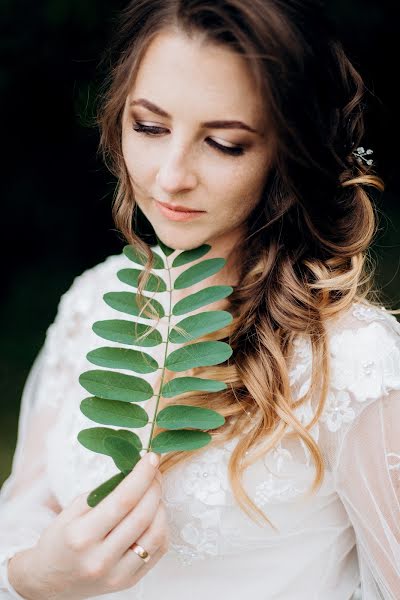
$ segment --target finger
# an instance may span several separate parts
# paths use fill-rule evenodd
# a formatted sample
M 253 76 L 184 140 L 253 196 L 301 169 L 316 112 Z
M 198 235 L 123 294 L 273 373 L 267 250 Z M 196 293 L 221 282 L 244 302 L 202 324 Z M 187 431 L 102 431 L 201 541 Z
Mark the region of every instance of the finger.
M 139 536 L 131 546 L 136 543 L 143 547 L 148 552 L 150 556 L 154 555 L 155 551 L 167 546 L 170 532 L 164 503 L 161 501 L 154 517 L 149 527 L 145 530 L 141 536 Z
M 93 509 L 87 504 L 87 499 L 91 491 L 92 490 L 87 490 L 87 491 L 74 498 L 62 511 L 62 512 L 58 514 L 56 518 L 59 523 L 66 523 L 91 511 Z
M 123 570 L 118 567 L 115 572 L 111 573 L 108 578 L 110 588 L 114 591 L 124 590 L 136 586 L 141 579 L 145 576 L 147 572 L 151 570 L 164 555 L 165 551 L 160 550 L 156 551 L 147 563 L 134 552 L 135 551 L 130 550 L 131 556 L 129 556 Z
M 135 507 L 151 484 L 154 479 L 157 469 L 150 461 L 150 453 L 148 453 L 140 459 L 132 471 L 121 481 L 119 485 L 98 504 L 82 516 L 79 520 L 79 527 L 84 536 L 87 533 L 94 540 L 101 540 Z
M 102 550 L 105 559 L 110 556 L 116 557 L 116 561 L 123 555 L 132 544 L 136 540 L 149 528 L 156 515 L 161 497 L 161 486 L 155 479 L 135 508 L 106 536 L 102 543 Z
M 147 563 L 130 547 L 120 559 L 113 572 L 113 576 L 121 580 L 129 581 L 129 585 L 133 585 L 144 576 L 146 572 L 153 568 L 156 563 L 165 553 L 167 545 L 166 536 L 168 537 L 168 529 L 165 511 L 163 504 L 159 504 L 159 508 L 151 525 L 135 542 L 144 548 L 149 553 L 150 559 Z

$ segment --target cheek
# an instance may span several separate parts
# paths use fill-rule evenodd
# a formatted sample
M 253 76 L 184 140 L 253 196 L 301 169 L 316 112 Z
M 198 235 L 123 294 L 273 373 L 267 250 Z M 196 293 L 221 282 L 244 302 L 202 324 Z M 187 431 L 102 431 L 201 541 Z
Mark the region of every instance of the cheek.
M 139 144 L 135 142 L 135 144 L 128 136 L 128 140 L 122 139 L 122 152 L 132 187 L 134 193 L 136 197 L 136 201 L 140 203 L 141 196 L 146 193 L 146 190 L 151 189 L 153 180 L 157 172 L 155 167 L 154 167 L 148 152 L 144 152 Z
M 239 221 L 247 217 L 258 202 L 267 178 L 268 172 L 268 163 L 264 160 L 258 162 L 252 161 L 245 164 L 231 173 L 230 177 L 224 178 L 222 186 L 219 195 L 223 209 L 224 217 L 230 221 Z
M 162 163 L 163 158 L 162 149 L 160 145 L 160 138 L 154 137 L 147 137 L 134 132 L 130 125 L 123 128 L 121 144 L 122 148 L 122 152 L 125 162 L 130 173 L 140 176 L 145 173 L 146 174 L 151 173 L 155 176 L 159 167 L 158 165 Z
M 128 170 L 131 176 L 140 176 L 140 175 L 146 167 L 146 162 L 145 153 L 141 152 L 137 144 L 132 142 L 132 140 L 128 135 L 126 138 L 122 137 L 122 151 L 125 162 Z

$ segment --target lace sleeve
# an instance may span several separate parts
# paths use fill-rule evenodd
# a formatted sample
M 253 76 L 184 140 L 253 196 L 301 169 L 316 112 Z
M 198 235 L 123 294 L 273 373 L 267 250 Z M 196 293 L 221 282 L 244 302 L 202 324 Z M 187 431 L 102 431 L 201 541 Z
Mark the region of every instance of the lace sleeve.
M 342 387 L 355 398 L 354 410 L 348 420 L 352 422 L 345 428 L 345 433 L 342 437 L 335 471 L 336 487 L 350 518 L 356 535 L 363 600 L 395 600 L 400 598 L 400 359 L 400 336 L 397 324 L 385 332 L 376 325 L 368 330 L 379 334 L 370 346 L 370 356 L 360 364 L 360 377 L 356 386 L 357 377 L 353 377 L 351 384 L 344 386 L 343 380 L 348 376 L 341 370 Z M 366 344 L 353 350 L 360 355 L 369 346 L 365 338 Z M 364 330 L 366 338 L 368 331 Z

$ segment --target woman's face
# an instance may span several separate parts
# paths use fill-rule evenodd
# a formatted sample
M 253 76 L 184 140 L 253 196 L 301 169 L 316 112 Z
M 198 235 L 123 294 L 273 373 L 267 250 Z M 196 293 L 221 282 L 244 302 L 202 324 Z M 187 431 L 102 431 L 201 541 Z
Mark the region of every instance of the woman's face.
M 192 40 L 180 33 L 162 32 L 153 40 L 141 62 L 136 79 L 125 104 L 122 126 L 122 149 L 137 204 L 152 225 L 158 237 L 170 247 L 183 250 L 197 247 L 206 242 L 218 246 L 234 245 L 246 228 L 245 220 L 258 202 L 267 177 L 272 158 L 272 140 L 269 134 L 263 104 L 254 92 L 254 83 L 243 58 L 228 49 L 215 45 L 202 45 L 198 37 Z M 203 211 L 178 221 L 179 213 L 162 211 L 159 202 L 182 206 L 188 209 Z

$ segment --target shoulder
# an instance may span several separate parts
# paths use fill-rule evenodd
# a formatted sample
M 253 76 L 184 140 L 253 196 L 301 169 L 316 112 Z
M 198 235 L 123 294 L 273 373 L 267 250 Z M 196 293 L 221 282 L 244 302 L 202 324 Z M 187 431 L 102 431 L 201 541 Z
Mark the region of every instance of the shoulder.
M 142 269 L 142 265 L 135 262 L 133 258 L 128 258 L 128 254 L 122 253 L 108 256 L 105 260 L 86 270 L 75 277 L 69 289 L 61 296 L 58 308 L 58 312 L 63 312 L 71 309 L 78 310 L 82 312 L 92 308 L 91 303 L 98 303 L 99 294 L 109 291 L 113 288 L 118 289 L 126 289 L 126 284 L 124 284 L 117 278 L 117 272 L 121 269 L 125 268 Z M 160 254 L 161 251 L 158 245 L 151 248 L 154 254 Z
M 117 272 L 124 268 L 143 269 L 142 265 L 136 263 L 123 252 L 119 254 L 108 256 L 105 260 L 84 271 L 75 277 L 70 287 L 61 297 L 58 304 L 55 320 L 49 327 L 46 334 L 46 348 L 51 353 L 59 353 L 61 344 L 75 343 L 85 335 L 91 336 L 91 325 L 97 320 L 110 318 L 110 307 L 103 301 L 103 295 L 107 292 L 127 291 L 127 285 L 118 279 Z M 158 245 L 151 248 L 154 253 L 160 254 L 161 250 Z
M 331 373 L 330 380 L 330 387 L 325 408 L 321 420 L 330 432 L 341 430 L 346 431 L 351 423 L 355 422 L 364 410 L 379 399 L 386 397 L 391 391 L 400 389 L 400 325 L 396 318 L 381 306 L 376 306 L 366 303 L 357 302 L 353 304 L 350 310 L 328 328 Z
M 72 283 L 68 290 L 61 296 L 58 307 L 58 312 L 63 311 L 73 306 L 83 311 L 103 288 L 106 289 L 115 283 L 115 279 L 118 269 L 128 266 L 129 262 L 123 253 L 116 255 L 110 255 L 103 261 L 84 271 L 73 279 Z
M 359 302 L 352 305 L 351 309 L 333 324 L 328 325 L 328 334 L 331 363 L 331 385 L 336 389 L 345 389 L 353 394 L 355 401 L 362 402 L 369 399 L 375 399 L 388 393 L 390 389 L 400 389 L 400 322 L 383 307 Z
M 328 393 L 321 421 L 330 432 L 346 429 L 345 425 L 352 423 L 364 408 L 379 398 L 385 397 L 393 390 L 400 390 L 400 324 L 395 317 L 383 307 L 364 302 L 354 302 L 348 310 L 326 324 L 330 368 Z M 307 391 L 311 381 L 312 361 L 311 345 L 307 337 L 299 337 L 295 342 L 295 351 L 289 374 L 295 398 L 299 397 Z
M 50 407 L 58 409 L 65 404 L 65 399 L 72 394 L 79 398 L 81 390 L 79 386 L 77 375 L 86 366 L 86 353 L 88 348 L 92 343 L 94 334 L 91 329 L 91 325 L 105 304 L 102 298 L 102 291 L 108 291 L 114 288 L 114 281 L 118 283 L 116 272 L 129 261 L 123 254 L 110 256 L 100 263 L 92 267 L 75 277 L 69 288 L 60 298 L 55 319 L 47 329 L 45 341 L 40 353 L 40 368 L 37 375 L 40 379 L 34 399 L 36 410 Z
M 121 284 L 117 277 L 118 270 L 132 264 L 123 253 L 116 255 L 110 255 L 103 261 L 77 275 L 68 289 L 60 298 L 55 319 L 46 332 L 46 348 L 51 353 L 58 348 L 60 344 L 65 344 L 68 339 L 73 339 L 79 336 L 82 331 L 82 326 L 95 318 L 97 313 L 102 310 L 103 305 L 102 296 L 105 292 L 114 289 L 121 289 Z

